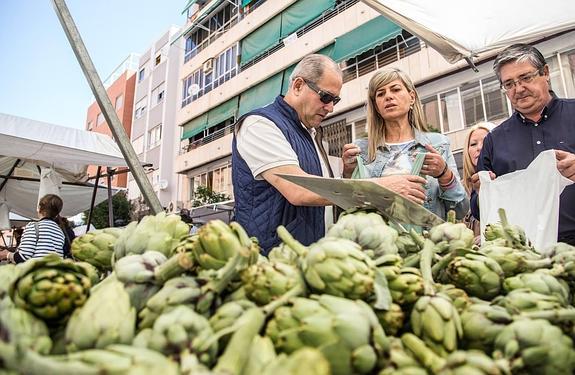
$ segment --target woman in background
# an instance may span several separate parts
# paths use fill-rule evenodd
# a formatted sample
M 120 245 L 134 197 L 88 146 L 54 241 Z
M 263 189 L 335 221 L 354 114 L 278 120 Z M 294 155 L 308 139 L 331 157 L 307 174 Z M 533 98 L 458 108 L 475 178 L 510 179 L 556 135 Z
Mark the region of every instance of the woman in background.
M 482 149 L 484 137 L 492 130 L 495 125 L 489 122 L 481 122 L 470 128 L 467 134 L 464 149 L 463 180 L 463 184 L 469 198 L 474 189 L 472 181 L 472 177 L 476 172 L 477 162 Z M 471 211 L 464 217 L 464 221 L 468 227 L 473 230 L 476 237 L 480 235 L 480 222 L 471 215 Z

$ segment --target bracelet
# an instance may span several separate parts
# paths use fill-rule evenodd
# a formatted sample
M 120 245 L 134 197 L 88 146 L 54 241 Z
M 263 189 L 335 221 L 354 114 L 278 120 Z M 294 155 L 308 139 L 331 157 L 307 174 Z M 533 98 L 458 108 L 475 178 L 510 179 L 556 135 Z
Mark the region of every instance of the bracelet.
M 445 166 L 442 172 L 437 176 L 435 177 L 438 179 L 442 177 L 447 172 L 448 168 L 447 162 L 446 164 L 445 162 Z

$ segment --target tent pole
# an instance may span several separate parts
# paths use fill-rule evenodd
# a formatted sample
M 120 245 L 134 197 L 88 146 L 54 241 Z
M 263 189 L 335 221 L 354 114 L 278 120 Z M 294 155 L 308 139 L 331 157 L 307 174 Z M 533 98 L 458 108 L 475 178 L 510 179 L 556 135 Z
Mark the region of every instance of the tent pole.
M 108 167 L 107 170 L 107 177 L 106 175 L 107 181 L 108 203 L 108 221 L 109 227 L 114 227 L 113 206 L 112 196 L 111 177 L 113 173 L 112 169 Z
M 125 131 L 116 113 L 86 48 L 72 17 L 64 0 L 52 0 L 57 15 L 66 35 L 91 88 L 93 94 L 126 161 L 143 196 L 151 210 L 155 214 L 163 211 L 159 198 L 155 195 L 153 188 L 144 171 Z
M 94 205 L 98 186 L 101 170 L 101 166 L 98 166 L 97 170 L 95 183 L 91 200 L 90 209 L 88 217 L 86 229 L 86 233 L 89 231 L 92 219 L 92 217 L 94 209 Z

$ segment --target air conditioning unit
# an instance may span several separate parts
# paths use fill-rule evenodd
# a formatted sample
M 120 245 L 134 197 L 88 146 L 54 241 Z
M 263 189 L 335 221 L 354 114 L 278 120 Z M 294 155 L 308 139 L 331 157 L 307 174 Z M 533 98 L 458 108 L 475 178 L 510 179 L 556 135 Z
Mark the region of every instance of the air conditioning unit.
M 213 69 L 213 58 L 210 58 L 203 63 L 202 68 L 202 69 L 204 73 L 208 73 L 212 71 Z

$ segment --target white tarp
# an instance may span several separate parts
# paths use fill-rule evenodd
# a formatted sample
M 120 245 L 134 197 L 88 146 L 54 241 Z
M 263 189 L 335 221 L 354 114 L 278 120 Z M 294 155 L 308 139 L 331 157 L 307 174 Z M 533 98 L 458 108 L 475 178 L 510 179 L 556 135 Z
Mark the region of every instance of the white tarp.
M 367 4 L 389 19 L 420 38 L 444 56 L 449 62 L 454 63 L 465 58 L 471 58 L 479 53 L 500 49 L 515 43 L 528 43 L 557 33 L 575 28 L 575 0 L 547 0 L 543 2 L 532 0 L 490 0 L 472 1 L 450 0 L 362 0 Z
M 20 159 L 17 169 L 11 173 L 21 177 L 39 179 L 41 167 L 53 167 L 61 176 L 63 182 L 83 182 L 87 179 L 86 170 L 88 165 L 112 167 L 128 166 L 117 145 L 112 138 L 107 135 L 55 125 L 0 113 L 0 175 L 5 176 L 10 175 L 16 162 Z M 0 183 L 7 182 L 0 192 L 0 202 L 4 202 L 10 207 L 10 211 L 31 218 L 37 218 L 36 210 L 40 186 L 40 182 L 0 178 Z M 59 188 L 64 204 L 62 212 L 62 216 L 73 216 L 90 208 L 93 187 L 62 184 Z M 104 186 L 97 189 L 96 204 L 107 199 L 107 191 Z M 115 189 L 114 193 L 120 190 Z

